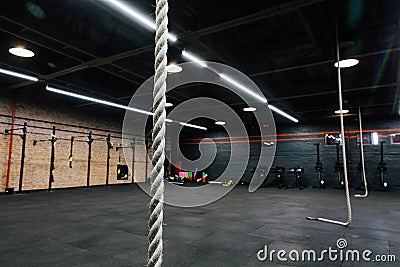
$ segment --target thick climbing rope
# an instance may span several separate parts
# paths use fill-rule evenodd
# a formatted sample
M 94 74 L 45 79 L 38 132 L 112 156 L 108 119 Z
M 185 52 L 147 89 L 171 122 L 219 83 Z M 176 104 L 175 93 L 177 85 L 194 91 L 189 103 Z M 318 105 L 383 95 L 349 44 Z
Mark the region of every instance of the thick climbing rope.
M 359 129 L 360 133 L 359 134 L 360 138 L 360 142 L 361 156 L 361 161 L 362 169 L 363 181 L 365 190 L 364 194 L 357 194 L 353 196 L 361 198 L 363 197 L 367 197 L 368 195 L 368 190 L 365 167 L 364 153 L 363 144 L 362 124 L 361 112 L 361 108 L 359 107 L 358 115 L 359 123 Z
M 149 233 L 148 238 L 149 242 L 147 267 L 162 266 L 163 254 L 163 242 L 162 238 L 163 230 L 163 216 L 164 186 L 163 177 L 164 173 L 165 147 L 165 121 L 166 115 L 165 108 L 166 96 L 165 98 L 167 71 L 166 73 L 168 41 L 168 19 L 167 15 L 168 11 L 168 0 L 156 0 L 156 33 L 155 40 L 156 44 L 155 51 L 155 71 L 153 97 L 153 109 L 154 113 L 153 120 L 153 131 L 152 135 L 153 141 L 152 147 L 153 155 L 152 159 L 151 186 L 150 191 L 151 197 L 150 206 Z
M 336 18 L 336 57 L 338 64 L 337 68 L 338 70 L 338 89 L 340 117 L 341 140 L 342 144 L 342 152 L 344 171 L 345 194 L 346 196 L 347 218 L 346 222 L 339 221 L 318 217 L 308 217 L 306 219 L 319 221 L 336 224 L 344 226 L 350 226 L 352 219 L 352 213 L 350 196 L 348 178 L 347 166 L 346 151 L 346 147 L 344 125 L 343 105 L 342 82 L 341 78 L 340 57 L 340 51 L 338 34 L 338 24 Z

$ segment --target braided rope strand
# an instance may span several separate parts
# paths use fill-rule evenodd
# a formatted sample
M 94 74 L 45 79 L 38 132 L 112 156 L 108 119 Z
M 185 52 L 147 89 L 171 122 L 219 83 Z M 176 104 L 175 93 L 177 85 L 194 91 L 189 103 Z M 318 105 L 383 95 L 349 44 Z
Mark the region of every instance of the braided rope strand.
M 153 97 L 153 109 L 154 113 L 153 120 L 153 131 L 152 135 L 153 141 L 152 148 L 153 154 L 152 161 L 151 184 L 150 193 L 152 198 L 150 202 L 150 206 L 149 233 L 148 238 L 149 242 L 147 267 L 158 267 L 162 265 L 163 251 L 163 243 L 162 239 L 163 229 L 163 216 L 164 186 L 163 177 L 164 173 L 165 147 L 165 120 L 166 116 L 165 107 L 166 97 L 165 99 L 167 71 L 166 73 L 168 42 L 168 19 L 167 15 L 168 11 L 168 0 L 156 0 L 156 35 L 155 40 L 156 44 L 155 53 L 155 71 Z
M 342 83 L 341 77 L 340 58 L 340 53 L 338 33 L 338 26 L 336 20 L 336 50 L 338 66 L 338 80 L 339 98 L 340 120 L 341 134 L 342 148 L 342 152 L 344 172 L 345 192 L 346 196 L 347 218 L 347 222 L 343 225 L 347 226 L 351 224 L 352 220 L 352 213 L 350 196 L 349 187 L 348 176 L 347 165 L 346 148 L 346 144 L 344 126 L 343 104 Z
M 361 109 L 360 106 L 358 111 L 359 119 L 359 128 L 360 134 L 359 132 L 360 138 L 360 142 L 361 158 L 362 172 L 363 182 L 365 190 L 364 194 L 357 194 L 353 196 L 360 198 L 367 197 L 368 195 L 368 185 L 366 177 L 365 163 L 363 146 L 362 119 L 361 113 Z
M 352 221 L 352 212 L 350 195 L 349 188 L 348 175 L 347 168 L 346 147 L 344 126 L 343 105 L 342 82 L 341 77 L 340 58 L 340 54 L 338 26 L 337 17 L 336 20 L 336 57 L 338 64 L 337 68 L 338 70 L 337 74 L 338 82 L 339 109 L 340 111 L 340 124 L 342 147 L 342 154 L 343 160 L 344 174 L 345 192 L 346 198 L 347 218 L 346 222 L 328 219 L 320 217 L 307 217 L 308 220 L 312 220 L 341 225 L 346 227 L 350 225 Z

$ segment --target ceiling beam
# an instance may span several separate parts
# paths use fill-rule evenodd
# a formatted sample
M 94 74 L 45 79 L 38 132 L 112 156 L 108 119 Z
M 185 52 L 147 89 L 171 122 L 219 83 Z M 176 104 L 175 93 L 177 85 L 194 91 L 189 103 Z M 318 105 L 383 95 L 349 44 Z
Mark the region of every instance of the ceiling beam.
M 318 65 L 329 64 L 333 63 L 337 60 L 333 59 L 327 59 L 320 61 L 311 63 L 307 63 L 293 66 L 289 67 L 284 67 L 265 71 L 251 74 L 247 75 L 250 77 L 255 77 L 267 75 L 282 72 L 300 69 L 307 67 L 320 66 Z M 400 51 L 400 47 L 393 47 L 395 48 L 386 49 L 373 52 L 371 52 L 355 55 L 351 57 L 358 58 L 362 58 L 371 56 L 380 55 L 386 53 L 391 53 Z
M 299 10 L 296 10 L 296 14 L 298 17 L 312 43 L 316 50 L 318 55 L 320 56 L 323 55 L 323 52 L 312 30 L 308 21 L 305 17 L 301 9 L 297 9 Z M 326 65 L 323 65 L 323 67 L 324 71 L 328 78 L 331 78 L 331 73 L 328 69 Z
M 272 7 L 250 15 L 235 19 L 202 29 L 195 31 L 178 35 L 178 39 L 183 40 L 185 39 L 196 38 L 229 29 L 246 24 L 279 15 L 291 12 L 300 8 L 304 7 L 325 1 L 326 0 L 296 0 L 278 5 Z M 151 44 L 136 49 L 130 50 L 104 58 L 97 58 L 63 70 L 47 75 L 40 76 L 39 79 L 44 80 L 49 80 L 85 69 L 93 67 L 99 67 L 103 65 L 109 64 L 115 61 L 138 55 L 144 53 L 153 51 L 155 45 Z M 33 83 L 32 82 L 23 82 L 9 87 L 9 89 L 19 88 Z
M 208 35 L 223 31 L 254 22 L 280 15 L 284 14 L 289 13 L 298 9 L 319 3 L 326 0 L 295 0 L 293 1 L 287 2 L 265 9 L 247 16 L 242 17 L 225 22 L 195 31 L 188 33 L 184 33 L 178 36 L 179 39 L 184 39 L 197 38 Z
M 398 86 L 400 85 L 400 81 L 397 81 L 399 82 L 377 85 L 361 87 L 357 87 L 345 89 L 343 89 L 343 93 L 347 93 L 361 91 L 375 89 L 386 88 Z M 288 96 L 284 97 L 279 97 L 275 99 L 279 100 L 286 100 L 303 98 L 321 96 L 333 94 L 337 94 L 339 90 L 329 90 L 331 91 L 326 91 L 313 93 L 297 95 Z

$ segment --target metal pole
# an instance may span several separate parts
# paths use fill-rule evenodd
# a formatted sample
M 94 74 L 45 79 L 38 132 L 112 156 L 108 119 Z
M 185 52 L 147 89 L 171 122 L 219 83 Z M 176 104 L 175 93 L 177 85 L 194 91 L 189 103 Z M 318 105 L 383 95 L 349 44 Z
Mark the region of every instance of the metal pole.
M 74 138 L 75 137 L 71 136 L 70 147 L 69 163 L 69 168 L 72 168 L 73 154 L 73 148 Z
M 112 147 L 111 140 L 111 136 L 109 133 L 106 140 L 107 140 L 107 160 L 106 177 L 106 186 L 110 185 L 109 184 L 109 176 L 110 160 L 110 151 Z
M 91 146 L 93 141 L 92 136 L 92 131 L 90 131 L 88 137 L 88 142 L 87 140 L 88 146 L 88 159 L 87 176 L 87 188 L 89 188 L 90 184 L 90 175 L 91 159 L 91 150 L 92 146 Z
M 317 163 L 320 163 L 320 144 L 319 143 L 317 143 L 313 145 L 316 145 L 317 149 Z
M 24 165 L 26 142 L 27 128 L 27 124 L 25 121 L 23 128 L 23 133 L 21 137 L 22 137 L 22 147 L 21 160 L 20 171 L 19 188 L 19 192 L 22 192 L 23 175 L 24 169 Z
M 13 191 L 13 189 L 9 189 L 9 182 L 11 171 L 12 154 L 13 144 L 14 126 L 15 121 L 16 105 L 16 97 L 14 100 L 12 111 L 12 118 L 10 135 L 9 150 L 7 168 L 6 182 L 5 189 L 6 193 L 10 192 L 10 195 Z
M 340 162 L 340 155 L 339 148 L 340 144 L 338 143 L 336 143 L 336 147 L 337 161 L 338 175 L 339 183 L 339 187 L 341 190 L 344 186 L 344 184 L 341 171 L 343 170 L 341 170 L 342 168 Z
M 51 150 L 50 167 L 49 182 L 48 191 L 51 191 L 52 187 L 52 183 L 54 182 L 54 174 L 55 166 L 54 168 L 55 152 L 55 144 L 57 139 L 56 136 L 56 128 L 54 125 L 53 127 L 51 139 Z
M 132 162 L 131 169 L 132 181 L 132 185 L 134 182 L 134 169 L 135 153 L 135 138 L 134 136 L 131 144 L 132 152 Z

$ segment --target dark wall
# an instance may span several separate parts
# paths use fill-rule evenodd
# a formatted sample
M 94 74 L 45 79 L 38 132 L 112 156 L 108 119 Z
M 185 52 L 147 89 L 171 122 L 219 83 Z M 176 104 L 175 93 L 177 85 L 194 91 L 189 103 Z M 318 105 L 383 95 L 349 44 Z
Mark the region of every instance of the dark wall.
M 314 168 L 316 161 L 316 147 L 313 143 L 320 143 L 320 155 L 324 170 L 324 176 L 329 187 L 336 187 L 338 184 L 338 178 L 334 168 L 336 160 L 336 146 L 325 146 L 324 133 L 329 132 L 340 132 L 340 122 L 338 117 L 327 119 L 324 123 L 319 122 L 292 124 L 283 124 L 277 125 L 277 136 L 276 151 L 273 166 L 283 166 L 287 169 L 293 167 L 304 167 L 305 171 L 303 175 L 304 182 L 310 186 L 318 184 L 318 176 Z M 400 190 L 400 178 L 397 173 L 400 173 L 400 145 L 391 145 L 390 134 L 400 132 L 400 122 L 400 118 L 396 117 L 385 118 L 379 117 L 363 118 L 363 127 L 364 131 L 377 131 L 379 134 L 379 141 L 387 141 L 384 145 L 384 159 L 388 168 L 386 176 L 390 187 L 394 190 Z M 361 179 L 360 174 L 357 170 L 357 166 L 359 162 L 359 147 L 357 143 L 356 135 L 359 128 L 356 117 L 346 117 L 345 122 L 347 155 L 349 172 L 348 172 L 352 187 L 357 188 L 361 186 Z M 380 176 L 377 170 L 377 166 L 380 159 L 380 145 L 365 145 L 364 149 L 367 177 L 371 190 L 379 187 Z M 218 177 L 225 167 L 230 155 L 230 148 L 229 144 L 217 144 L 218 152 L 217 157 L 213 164 L 206 170 L 210 177 Z M 242 178 L 243 181 L 249 182 L 252 176 L 252 172 L 258 160 L 261 142 L 251 143 L 251 149 L 250 160 L 244 176 Z M 186 151 L 195 151 L 197 145 L 183 145 L 182 149 Z M 285 173 L 285 178 L 288 184 L 295 179 L 292 174 Z M 212 132 L 208 137 L 213 137 L 226 136 L 225 133 Z M 266 178 L 270 181 L 274 178 L 274 174 L 270 173 Z M 340 159 L 342 162 L 342 155 L 340 146 Z

